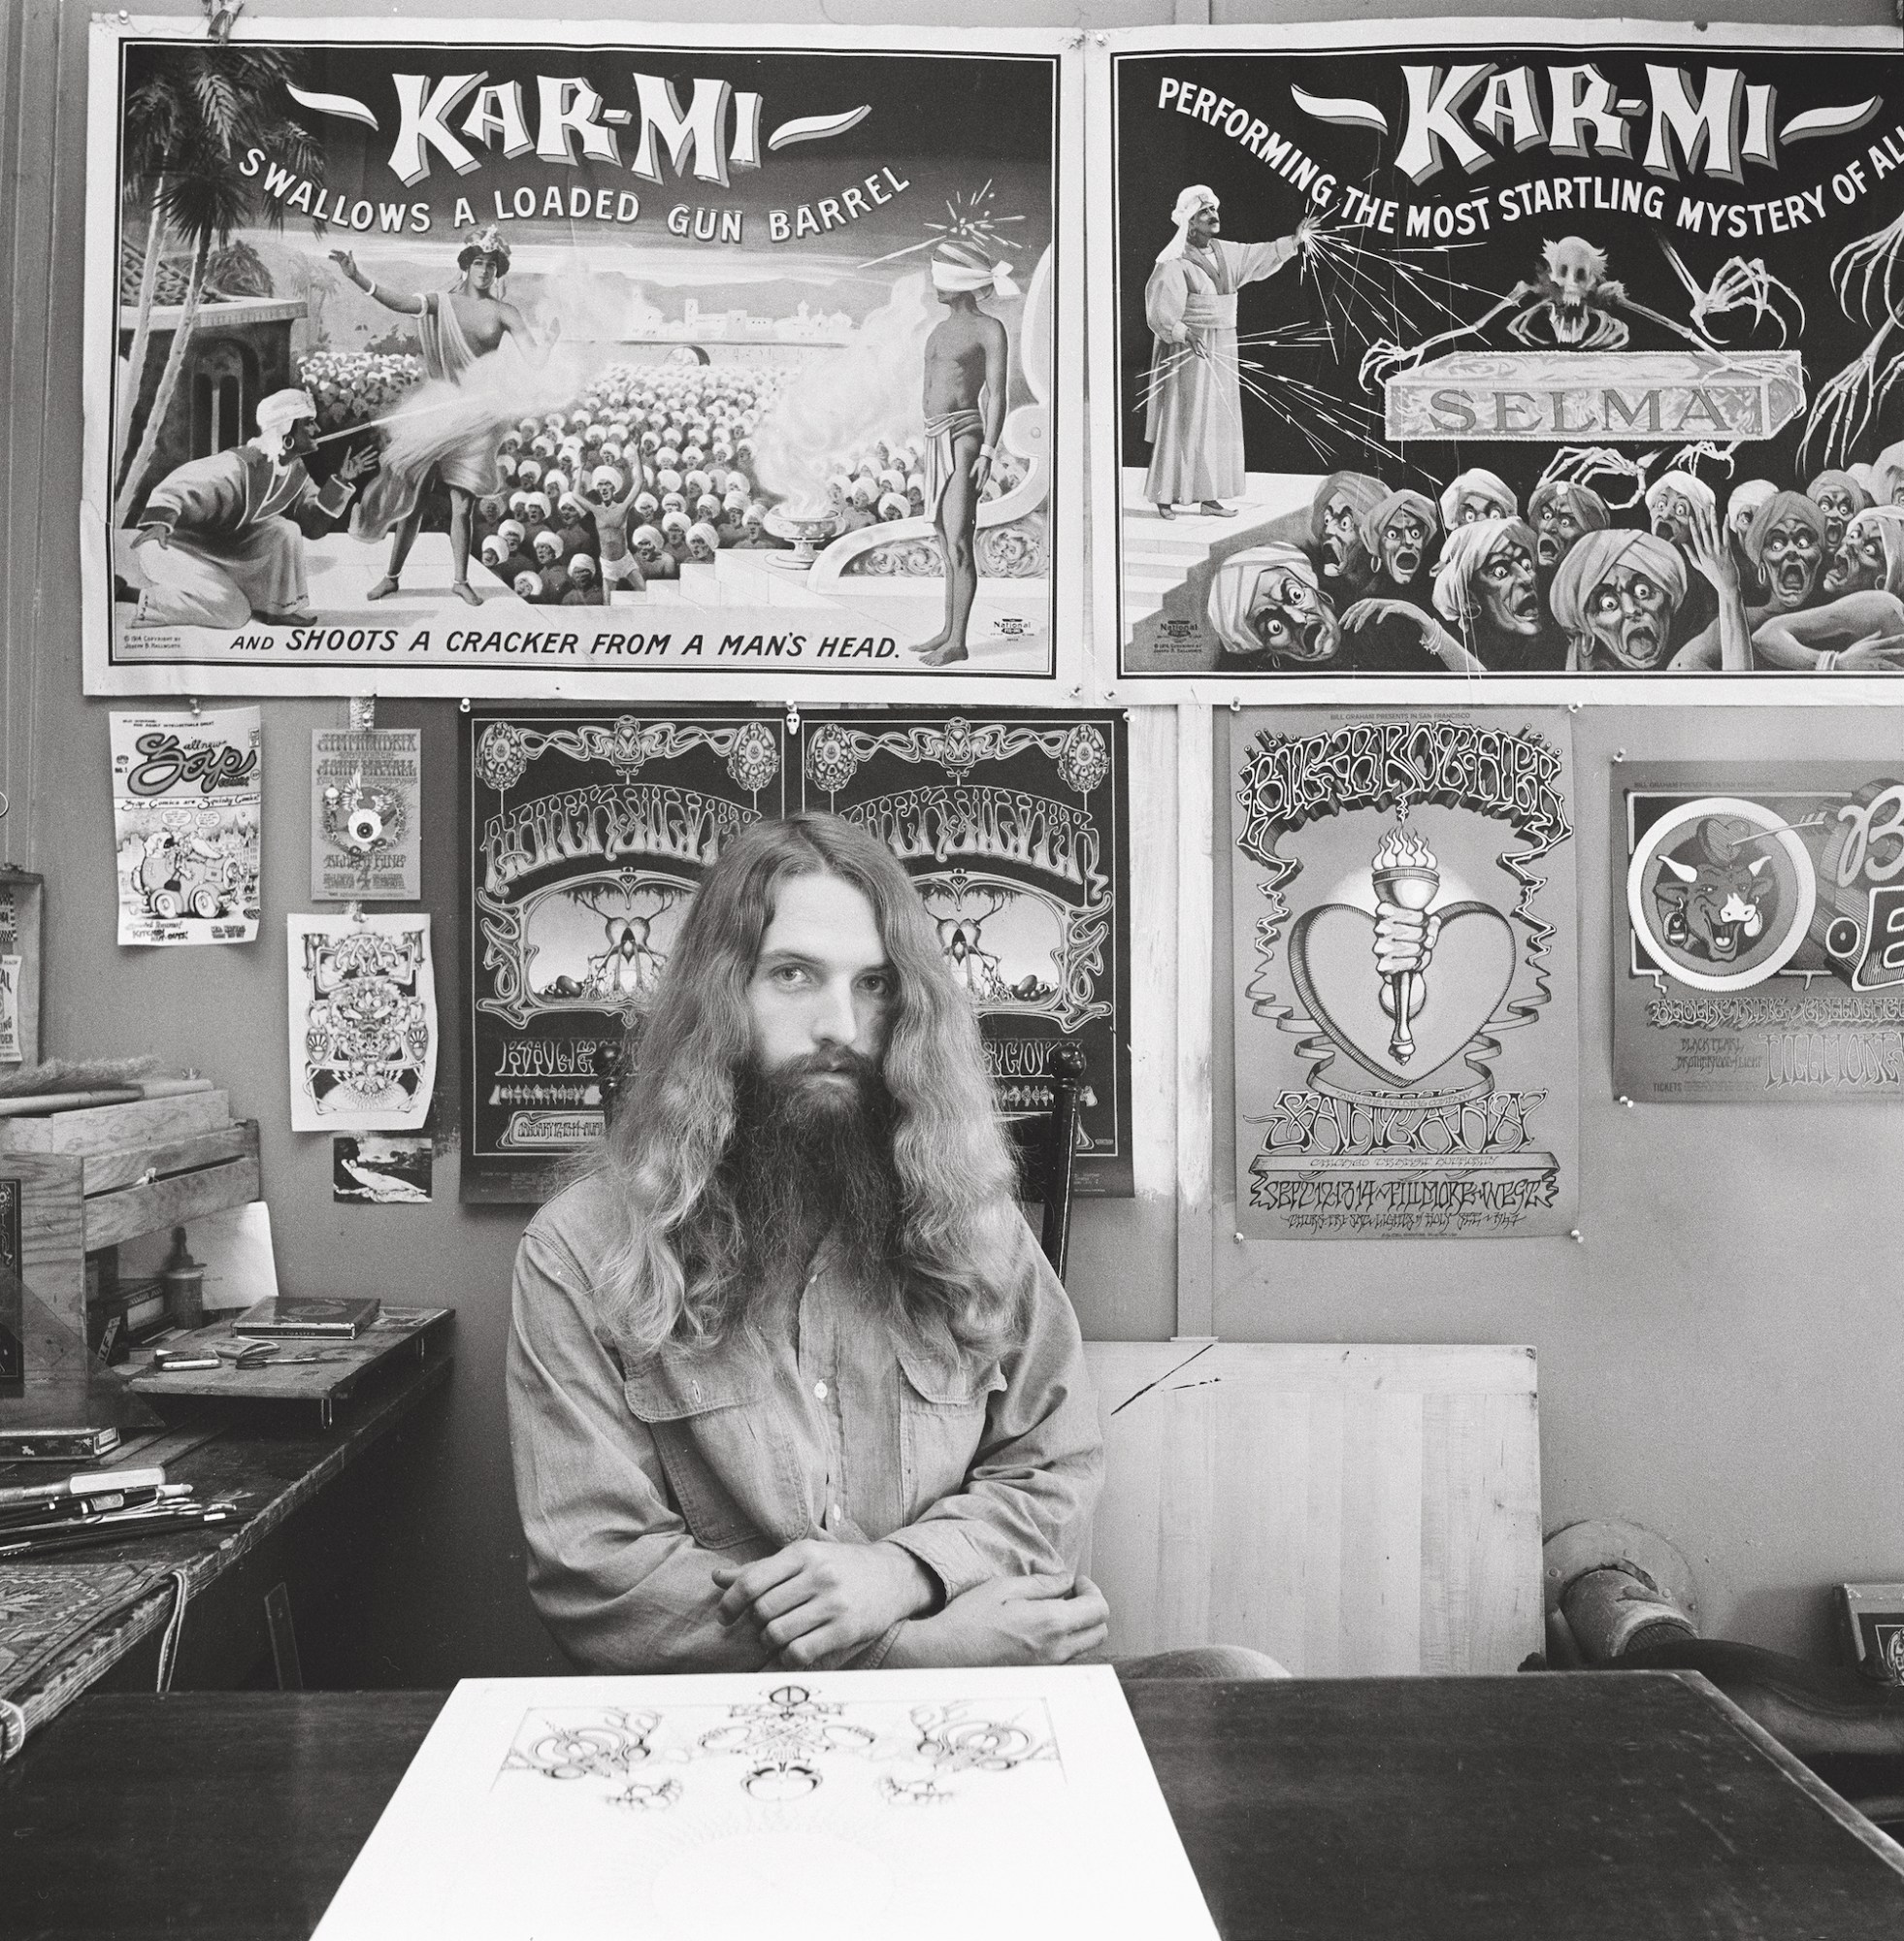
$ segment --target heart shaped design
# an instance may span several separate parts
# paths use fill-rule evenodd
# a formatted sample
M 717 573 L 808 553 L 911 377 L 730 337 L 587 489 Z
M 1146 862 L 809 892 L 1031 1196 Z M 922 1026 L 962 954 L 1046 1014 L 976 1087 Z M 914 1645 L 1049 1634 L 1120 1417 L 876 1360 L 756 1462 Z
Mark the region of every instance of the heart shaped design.
M 1426 999 L 1409 1023 L 1416 1052 L 1404 1067 L 1389 1051 L 1394 1022 L 1381 1005 L 1383 980 L 1376 973 L 1373 945 L 1376 919 L 1367 911 L 1347 905 L 1325 905 L 1304 912 L 1292 927 L 1288 948 L 1294 982 L 1308 1013 L 1338 1047 L 1378 1079 L 1407 1087 L 1416 1085 L 1454 1059 L 1480 1032 L 1507 993 L 1515 970 L 1516 944 L 1509 921 L 1489 904 L 1463 901 L 1442 908 L 1440 935 L 1425 974 Z

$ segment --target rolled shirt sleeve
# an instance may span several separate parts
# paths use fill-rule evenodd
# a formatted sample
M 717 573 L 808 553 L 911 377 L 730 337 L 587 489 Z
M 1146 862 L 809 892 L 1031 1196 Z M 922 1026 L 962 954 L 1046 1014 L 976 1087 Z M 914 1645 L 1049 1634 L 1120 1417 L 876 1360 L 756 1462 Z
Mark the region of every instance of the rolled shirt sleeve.
M 1104 1474 L 1102 1436 L 1076 1319 L 1065 1291 L 1022 1222 L 1013 1217 L 1020 1233 L 1015 1274 L 1030 1315 L 1025 1339 L 999 1364 L 1003 1383 L 988 1396 L 984 1431 L 961 1490 L 935 1502 L 910 1523 L 889 1533 L 886 1540 L 905 1548 L 940 1581 L 948 1601 L 980 1583 L 1001 1576 L 1075 1571 Z
M 578 1669 L 607 1672 L 759 1669 L 773 1657 L 748 1617 L 726 1628 L 715 1614 L 721 1594 L 710 1573 L 733 1557 L 698 1546 L 668 1497 L 661 1463 L 648 1429 L 628 1409 L 618 1365 L 593 1330 L 581 1297 L 586 1278 L 565 1244 L 533 1224 L 518 1248 L 506 1381 L 515 1487 L 528 1549 L 530 1596 L 544 1623 Z

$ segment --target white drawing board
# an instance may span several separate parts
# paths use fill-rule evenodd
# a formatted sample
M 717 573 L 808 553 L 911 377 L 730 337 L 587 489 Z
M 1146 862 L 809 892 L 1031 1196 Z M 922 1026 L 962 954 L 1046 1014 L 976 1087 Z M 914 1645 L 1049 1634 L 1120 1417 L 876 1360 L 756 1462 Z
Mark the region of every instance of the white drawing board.
M 1112 1669 L 1094 1667 L 472 1680 L 457 1686 L 325 1916 L 317 1941 L 590 1941 L 621 1933 L 654 1941 L 705 1941 L 709 1934 L 771 1933 L 779 1941 L 903 1933 L 911 1941 L 1020 1941 L 1072 1933 L 1213 1938 L 1211 1923 Z

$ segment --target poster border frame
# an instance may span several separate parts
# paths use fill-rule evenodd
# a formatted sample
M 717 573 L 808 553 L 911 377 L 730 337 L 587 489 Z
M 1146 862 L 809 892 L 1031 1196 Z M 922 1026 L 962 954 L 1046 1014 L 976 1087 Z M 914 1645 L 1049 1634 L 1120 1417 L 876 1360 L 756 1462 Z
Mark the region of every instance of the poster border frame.
M 1429 53 L 1460 47 L 1525 46 L 1575 51 L 1600 47 L 1749 51 L 1798 48 L 1810 53 L 1882 52 L 1904 58 L 1897 28 L 1721 19 L 1702 23 L 1614 16 L 1573 19 L 1509 15 L 1484 16 L 1109 30 L 1092 37 L 1087 69 L 1086 180 L 1091 183 L 1085 276 L 1095 298 L 1089 308 L 1086 369 L 1092 398 L 1104 401 L 1113 433 L 1119 414 L 1117 264 L 1118 192 L 1116 120 L 1116 64 L 1125 57 L 1233 52 L 1370 52 L 1416 48 Z M 1904 706 L 1904 677 L 1756 672 L 1745 679 L 1699 674 L 1545 676 L 1249 674 L 1153 674 L 1126 671 L 1122 586 L 1121 442 L 1113 437 L 1089 477 L 1094 667 L 1101 699 L 1129 706 L 1187 702 L 1236 707 L 1556 707 L 1591 702 L 1612 706 Z
M 83 695 L 121 698 L 210 696 L 294 698 L 378 694 L 394 697 L 619 703 L 739 699 L 775 705 L 880 705 L 1059 706 L 1083 700 L 1089 683 L 1086 466 L 1088 240 L 1085 219 L 1086 73 L 1082 35 L 1067 29 L 867 27 L 738 23 L 725 28 L 730 52 L 908 53 L 918 57 L 1042 56 L 1052 60 L 1057 105 L 1051 155 L 1055 302 L 1053 313 L 1052 477 L 1076 482 L 1057 494 L 1051 525 L 1051 654 L 1046 672 L 987 675 L 924 672 L 887 676 L 750 663 L 729 674 L 609 669 L 573 675 L 536 665 L 418 668 L 393 681 L 394 666 L 273 667 L 248 662 L 115 664 L 112 642 L 111 480 L 120 170 L 119 50 L 125 41 L 204 42 L 204 20 L 177 16 L 95 14 L 88 23 L 82 367 L 82 425 L 79 533 Z M 599 49 L 712 49 L 718 28 L 678 21 L 339 15 L 238 19 L 233 43 L 345 41 Z

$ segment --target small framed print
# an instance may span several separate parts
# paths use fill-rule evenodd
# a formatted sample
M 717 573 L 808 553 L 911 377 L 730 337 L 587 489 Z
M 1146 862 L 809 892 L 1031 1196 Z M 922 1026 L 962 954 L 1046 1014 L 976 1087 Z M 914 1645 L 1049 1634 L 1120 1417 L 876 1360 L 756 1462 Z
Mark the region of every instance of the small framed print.
M 1838 1588 L 1851 1657 L 1858 1668 L 1877 1681 L 1904 1687 L 1904 1583 L 1844 1584 Z
M 44 892 L 43 876 L 0 865 L 0 1072 L 9 1068 L 31 1067 L 40 1063 L 40 990 Z

